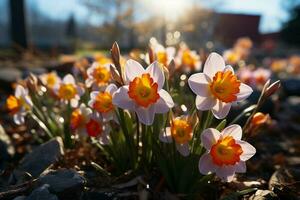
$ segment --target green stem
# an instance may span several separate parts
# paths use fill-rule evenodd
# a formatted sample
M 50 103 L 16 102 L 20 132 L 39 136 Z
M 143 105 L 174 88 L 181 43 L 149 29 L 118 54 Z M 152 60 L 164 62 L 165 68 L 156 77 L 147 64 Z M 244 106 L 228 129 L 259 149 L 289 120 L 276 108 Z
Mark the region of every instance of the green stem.
M 70 127 L 70 120 L 72 109 L 70 103 L 71 102 L 68 102 L 67 107 L 65 120 L 64 125 L 64 134 L 65 140 L 64 140 L 66 148 L 72 148 L 71 130 Z
M 53 136 L 51 132 L 43 122 L 35 113 L 32 112 L 30 113 L 32 118 L 37 122 L 42 129 L 43 129 L 50 139 L 54 137 Z

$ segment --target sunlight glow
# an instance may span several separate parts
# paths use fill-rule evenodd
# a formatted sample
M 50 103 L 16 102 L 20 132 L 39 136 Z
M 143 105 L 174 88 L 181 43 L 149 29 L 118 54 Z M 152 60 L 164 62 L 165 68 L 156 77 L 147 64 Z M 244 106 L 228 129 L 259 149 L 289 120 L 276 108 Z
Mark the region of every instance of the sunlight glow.
M 179 16 L 183 14 L 189 6 L 190 5 L 190 1 L 188 0 L 156 0 L 148 1 L 150 0 L 145 0 L 145 5 L 149 6 L 155 15 L 156 14 L 162 15 L 168 20 L 176 20 Z

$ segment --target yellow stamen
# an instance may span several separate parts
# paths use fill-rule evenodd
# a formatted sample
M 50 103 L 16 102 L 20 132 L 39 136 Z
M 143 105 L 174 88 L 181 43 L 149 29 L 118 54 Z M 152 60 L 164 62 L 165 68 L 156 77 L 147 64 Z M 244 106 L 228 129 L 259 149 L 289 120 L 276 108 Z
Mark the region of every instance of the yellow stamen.
M 240 161 L 240 156 L 243 152 L 242 149 L 240 145 L 236 143 L 232 136 L 227 136 L 227 137 L 219 139 L 216 144 L 213 145 L 211 149 L 210 154 L 214 163 L 219 166 L 228 165 L 233 165 Z
M 213 80 L 210 84 L 209 87 L 212 94 L 213 95 L 218 99 L 223 102 L 227 103 L 232 102 L 237 100 L 237 96 L 235 96 L 239 93 L 240 89 L 239 91 L 240 82 L 234 74 L 229 70 L 225 72 L 217 72 L 213 78 Z
M 181 119 L 174 119 L 171 123 L 171 132 L 172 136 L 175 140 L 177 143 L 182 144 L 187 142 L 191 140 L 192 136 L 192 128 L 190 124 L 185 120 Z
M 147 74 L 143 74 L 141 77 L 137 77 L 132 81 L 131 81 L 129 85 L 129 89 L 128 93 L 129 97 L 135 101 L 138 105 L 145 107 L 147 107 L 152 104 L 156 102 L 160 97 L 157 91 L 158 86 L 157 83 L 154 83 L 153 80 L 148 73 Z
M 110 93 L 106 92 L 100 92 L 96 97 L 95 101 L 93 105 L 93 108 L 97 110 L 97 111 L 101 113 L 105 113 L 111 111 L 114 107 L 112 103 L 112 95 Z

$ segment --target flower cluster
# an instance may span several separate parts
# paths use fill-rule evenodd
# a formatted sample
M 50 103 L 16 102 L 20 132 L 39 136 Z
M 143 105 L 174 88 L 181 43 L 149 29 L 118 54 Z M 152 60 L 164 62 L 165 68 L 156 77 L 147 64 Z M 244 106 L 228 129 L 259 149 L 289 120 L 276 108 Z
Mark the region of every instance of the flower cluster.
M 152 49 L 148 53 L 149 59 L 141 56 L 128 57 L 127 62 L 121 56 L 117 43 L 112 47 L 112 59 L 100 55 L 92 59 L 84 59 L 76 62 L 74 67 L 75 77 L 69 73 L 61 79 L 55 72 L 46 73 L 39 76 L 40 81 L 33 82 L 40 87 L 31 87 L 27 89 L 20 85 L 17 86 L 14 96 L 9 96 L 7 100 L 7 107 L 17 124 L 22 124 L 26 115 L 30 116 L 39 123 L 49 137 L 60 136 L 64 138 L 66 147 L 72 147 L 75 142 L 90 142 L 94 143 L 103 150 L 108 159 L 121 174 L 131 169 L 147 168 L 156 162 L 170 185 L 175 185 L 171 180 L 179 174 L 171 174 L 177 170 L 169 170 L 169 166 L 177 165 L 181 167 L 184 165 L 187 171 L 198 165 L 200 173 L 196 178 L 213 173 L 225 181 L 231 181 L 236 173 L 242 173 L 246 171 L 246 161 L 252 157 L 256 151 L 254 147 L 242 139 L 243 135 L 241 127 L 236 124 L 226 127 L 226 120 L 221 120 L 226 117 L 235 103 L 242 101 L 249 97 L 254 90 L 247 85 L 253 85 L 253 78 L 256 84 L 262 84 L 267 83 L 262 91 L 263 100 L 272 94 L 278 89 L 279 85 L 269 85 L 267 72 L 262 70 L 251 71 L 248 78 L 245 72 L 240 72 L 238 77 L 230 65 L 226 65 L 223 57 L 214 52 L 208 56 L 201 71 L 202 63 L 199 55 L 184 45 L 180 45 L 178 51 L 173 47 L 164 47 L 157 42 L 151 44 Z M 237 42 L 234 49 L 239 49 L 245 57 L 252 45 L 246 38 Z M 264 123 L 265 118 L 253 114 L 249 120 L 252 124 Z M 178 69 L 189 77 L 185 88 L 185 83 L 179 87 L 177 83 L 186 79 L 176 75 Z M 179 109 L 181 105 L 177 102 L 178 98 L 186 101 L 184 114 Z M 173 76 L 169 76 L 172 70 Z

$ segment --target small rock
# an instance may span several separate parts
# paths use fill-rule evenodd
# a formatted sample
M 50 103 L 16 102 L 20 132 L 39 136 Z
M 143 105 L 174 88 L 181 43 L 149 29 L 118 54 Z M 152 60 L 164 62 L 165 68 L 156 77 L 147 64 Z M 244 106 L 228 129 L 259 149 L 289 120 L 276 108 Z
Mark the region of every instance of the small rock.
M 83 189 L 84 183 L 85 183 L 85 179 L 79 174 L 74 170 L 64 169 L 60 169 L 56 171 L 49 171 L 48 173 L 41 175 L 38 181 L 38 184 L 42 184 L 40 185 L 46 184 L 50 185 L 49 190 L 54 193 L 59 195 L 61 197 L 62 194 L 66 199 L 66 195 L 69 199 L 73 199 L 73 197 L 79 197 Z
M 257 190 L 256 193 L 251 196 L 250 196 L 249 200 L 279 200 L 279 199 L 275 193 L 269 190 Z
M 17 196 L 19 197 L 16 197 L 12 200 L 26 200 L 26 196 Z
M 63 142 L 61 138 L 57 137 L 41 145 L 28 154 L 22 159 L 18 168 L 13 172 L 16 179 L 18 180 L 25 173 L 29 173 L 32 177 L 37 178 L 39 175 L 53 164 L 58 161 L 59 158 L 64 154 L 63 147 Z
M 269 189 L 271 190 L 281 198 L 279 199 L 298 199 L 296 198 L 300 196 L 300 185 L 296 184 L 299 179 L 300 181 L 300 172 L 299 168 L 280 168 L 274 172 L 269 181 Z
M 57 196 L 53 194 L 50 193 L 48 189 L 49 187 L 49 185 L 45 184 L 38 188 L 32 191 L 32 193 L 24 200 L 58 200 Z
M 81 198 L 81 200 L 101 200 L 99 199 L 104 200 L 111 200 L 115 198 L 117 198 L 112 194 L 107 193 L 103 192 L 99 192 L 95 191 L 94 192 L 88 191 L 89 192 L 84 192 L 84 193 Z

